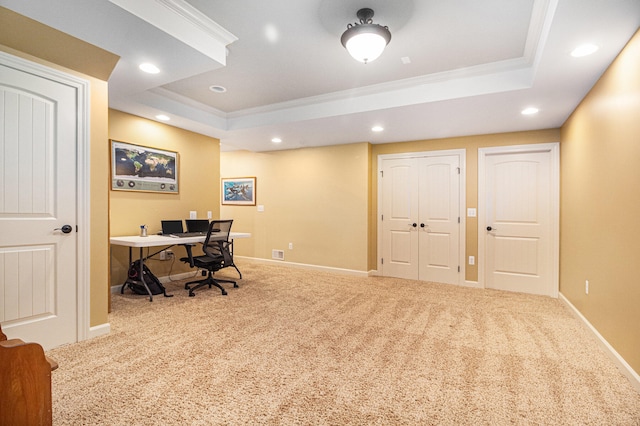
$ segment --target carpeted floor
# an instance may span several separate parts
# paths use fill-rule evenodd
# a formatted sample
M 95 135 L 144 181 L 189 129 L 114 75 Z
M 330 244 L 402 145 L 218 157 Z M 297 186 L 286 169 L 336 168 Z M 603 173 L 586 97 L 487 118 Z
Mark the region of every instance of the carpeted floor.
M 228 296 L 222 296 L 217 289 L 204 289 L 190 299 L 179 282 L 167 285 L 174 298 L 155 297 L 152 303 L 142 296 L 114 294 L 109 335 L 47 352 L 61 365 L 53 374 L 54 425 L 495 425 L 640 425 L 640 396 L 604 354 L 587 330 L 558 299 L 397 279 L 355 277 L 246 262 L 240 265 L 244 277 L 238 290 L 227 284 Z

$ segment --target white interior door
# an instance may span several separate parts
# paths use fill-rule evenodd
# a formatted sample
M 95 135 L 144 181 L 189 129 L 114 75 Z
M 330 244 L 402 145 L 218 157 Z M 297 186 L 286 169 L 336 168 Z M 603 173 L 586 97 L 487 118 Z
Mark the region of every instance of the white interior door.
M 411 279 L 419 279 L 418 230 L 417 224 L 418 218 L 418 186 L 417 181 L 418 175 L 416 158 L 399 158 L 397 159 L 387 159 L 383 161 L 381 178 L 383 199 L 382 208 L 382 255 L 383 263 L 382 268 L 385 276 L 390 276 Z
M 479 200 L 484 202 L 479 207 L 480 246 L 484 248 L 483 275 L 486 287 L 497 289 L 557 297 L 558 291 L 558 148 L 557 144 L 538 145 L 481 151 L 478 174 L 483 178 L 479 185 Z
M 381 260 L 379 267 L 383 276 L 388 276 L 445 283 L 460 284 L 464 272 L 459 267 L 462 257 L 460 237 L 463 229 L 460 219 L 462 193 L 460 169 L 465 154 L 459 150 L 452 150 L 387 156 L 381 156 L 379 160 L 380 179 L 379 184 L 379 209 L 381 213 L 381 220 L 379 224 L 379 241 Z
M 76 88 L 0 63 L 0 214 L 0 321 L 6 334 L 10 337 L 39 343 L 46 349 L 77 341 L 77 293 L 76 170 L 78 120 L 77 93 Z M 70 225 L 72 232 L 66 233 L 54 229 Z
M 444 283 L 459 284 L 460 276 L 459 264 L 460 226 L 460 172 L 459 157 L 455 155 L 446 156 L 432 156 L 420 159 L 419 172 L 419 207 L 420 217 L 419 230 L 420 280 Z

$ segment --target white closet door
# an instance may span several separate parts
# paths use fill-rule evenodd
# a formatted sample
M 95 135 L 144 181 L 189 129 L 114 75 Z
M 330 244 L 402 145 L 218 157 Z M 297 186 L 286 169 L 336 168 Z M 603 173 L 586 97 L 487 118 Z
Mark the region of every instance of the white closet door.
M 384 159 L 382 170 L 382 192 L 383 196 L 382 211 L 382 228 L 383 236 L 382 241 L 383 275 L 388 276 L 412 279 L 418 279 L 419 273 L 418 238 L 418 181 L 417 162 L 414 158 Z
M 459 284 L 460 205 L 459 196 L 460 189 L 459 156 L 433 156 L 419 159 L 419 205 L 420 217 L 419 230 L 420 280 L 444 283 Z

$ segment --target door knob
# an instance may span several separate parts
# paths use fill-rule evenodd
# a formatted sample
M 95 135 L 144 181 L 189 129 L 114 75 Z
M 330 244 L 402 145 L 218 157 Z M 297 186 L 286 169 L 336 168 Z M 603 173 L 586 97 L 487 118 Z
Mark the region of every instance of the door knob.
M 493 231 L 491 230 L 495 231 L 497 229 L 490 227 L 492 226 L 487 226 L 486 229 L 488 231 Z
M 60 230 L 64 233 L 67 234 L 71 232 L 72 232 L 73 229 L 72 226 L 68 225 L 65 225 L 60 228 L 55 228 L 54 231 Z
M 424 228 L 426 225 L 423 223 L 421 223 L 420 226 L 422 228 Z
M 411 223 L 413 224 L 408 224 L 411 226 L 415 228 L 416 226 L 417 228 L 417 223 Z

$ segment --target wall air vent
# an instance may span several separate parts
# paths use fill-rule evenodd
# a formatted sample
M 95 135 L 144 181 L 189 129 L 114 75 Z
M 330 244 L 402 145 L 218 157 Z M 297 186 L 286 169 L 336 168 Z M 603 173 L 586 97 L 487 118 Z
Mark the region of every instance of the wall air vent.
M 284 260 L 284 251 L 282 250 L 273 249 L 272 252 L 272 259 L 279 260 Z

